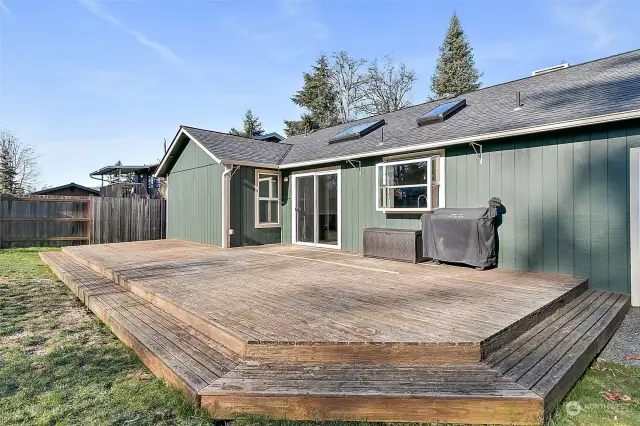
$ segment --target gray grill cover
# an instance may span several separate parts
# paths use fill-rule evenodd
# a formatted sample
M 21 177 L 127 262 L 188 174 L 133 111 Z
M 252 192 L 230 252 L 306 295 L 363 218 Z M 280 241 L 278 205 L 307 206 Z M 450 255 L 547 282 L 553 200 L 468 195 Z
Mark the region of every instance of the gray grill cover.
M 422 217 L 424 257 L 440 261 L 466 264 L 479 268 L 484 268 L 497 265 L 497 229 L 499 216 L 502 211 L 502 206 L 499 199 L 493 197 L 489 202 L 490 208 L 463 208 L 459 209 L 447 208 L 437 209 L 431 214 L 424 214 Z

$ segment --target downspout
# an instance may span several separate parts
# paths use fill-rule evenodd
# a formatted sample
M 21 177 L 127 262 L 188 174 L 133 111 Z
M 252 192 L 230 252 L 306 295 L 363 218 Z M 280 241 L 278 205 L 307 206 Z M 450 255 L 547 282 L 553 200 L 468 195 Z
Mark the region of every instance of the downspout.
M 222 174 L 222 181 L 221 194 L 222 198 L 221 202 L 222 210 L 222 248 L 229 248 L 229 240 L 230 218 L 229 214 L 230 206 L 229 208 L 230 192 L 230 174 L 233 169 L 233 164 L 224 164 L 224 170 Z

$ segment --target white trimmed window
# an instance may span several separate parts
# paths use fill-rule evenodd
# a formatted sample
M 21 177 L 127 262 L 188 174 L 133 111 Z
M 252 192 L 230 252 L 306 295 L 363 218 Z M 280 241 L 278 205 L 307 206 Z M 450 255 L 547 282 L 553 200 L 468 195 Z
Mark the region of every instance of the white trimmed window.
M 256 227 L 280 227 L 280 211 L 281 177 L 279 173 L 275 171 L 263 170 L 256 170 L 255 175 L 256 197 L 255 206 Z
M 386 161 L 376 165 L 376 210 L 386 212 L 425 212 L 444 207 L 444 156 L 438 153 L 393 161 Z

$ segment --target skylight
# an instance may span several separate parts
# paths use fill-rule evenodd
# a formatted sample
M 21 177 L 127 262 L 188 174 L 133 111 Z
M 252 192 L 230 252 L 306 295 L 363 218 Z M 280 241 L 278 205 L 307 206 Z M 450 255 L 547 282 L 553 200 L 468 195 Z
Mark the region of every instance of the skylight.
M 385 124 L 385 120 L 378 120 L 374 121 L 358 124 L 341 131 L 334 136 L 328 143 L 334 143 L 346 140 L 355 139 L 362 137 L 371 132 L 379 128 Z
M 465 99 L 460 100 L 450 102 L 439 105 L 432 109 L 426 112 L 417 119 L 417 124 L 420 126 L 436 122 L 442 122 L 467 104 Z

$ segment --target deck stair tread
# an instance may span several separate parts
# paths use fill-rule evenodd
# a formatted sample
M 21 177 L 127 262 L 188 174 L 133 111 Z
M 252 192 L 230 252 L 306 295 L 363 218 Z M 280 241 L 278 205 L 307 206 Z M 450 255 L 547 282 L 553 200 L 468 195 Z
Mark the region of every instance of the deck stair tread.
M 190 398 L 199 403 L 198 391 L 214 382 L 237 365 L 237 356 L 211 339 L 85 266 L 79 264 L 65 254 L 58 252 L 41 253 L 42 258 L 52 269 L 93 312 L 112 328 L 115 334 L 133 349 L 155 374 L 181 389 Z
M 455 395 L 524 397 L 538 399 L 538 395 L 482 365 L 418 366 L 363 365 L 319 365 L 245 363 L 240 365 L 212 384 L 200 391 L 201 395 L 243 394 L 248 395 L 298 395 L 303 388 L 306 396 L 314 395 L 335 396 L 365 395 L 386 396 L 448 396 Z

